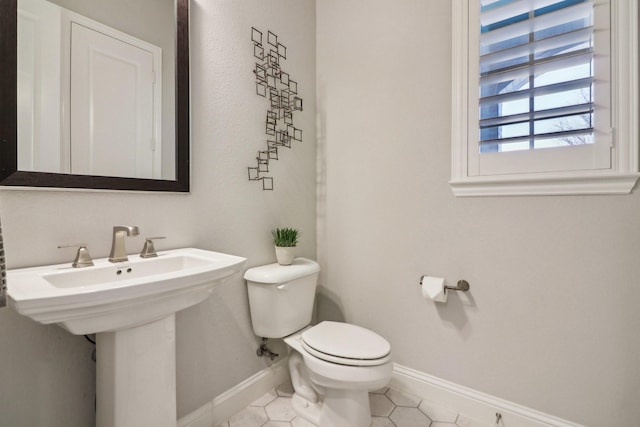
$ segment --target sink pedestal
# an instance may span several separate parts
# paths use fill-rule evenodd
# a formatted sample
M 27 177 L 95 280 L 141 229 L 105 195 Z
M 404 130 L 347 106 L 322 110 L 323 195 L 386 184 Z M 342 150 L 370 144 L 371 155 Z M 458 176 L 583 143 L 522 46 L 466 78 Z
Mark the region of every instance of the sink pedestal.
M 97 333 L 96 338 L 97 365 L 96 370 L 97 404 L 96 427 L 175 427 L 177 420 L 176 406 L 175 315 L 171 315 L 161 320 L 120 331 Z

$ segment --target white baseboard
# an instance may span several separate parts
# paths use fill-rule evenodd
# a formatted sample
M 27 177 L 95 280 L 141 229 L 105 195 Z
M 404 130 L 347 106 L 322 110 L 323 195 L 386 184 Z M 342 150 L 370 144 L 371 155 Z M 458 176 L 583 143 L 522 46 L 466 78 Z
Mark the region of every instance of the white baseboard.
M 450 382 L 395 363 L 390 386 L 432 401 L 442 407 L 458 413 L 469 421 L 465 424 L 472 426 L 529 427 L 577 427 L 581 425 L 511 402 Z M 500 423 L 496 424 L 496 413 L 502 414 Z
M 264 369 L 237 385 L 221 394 L 195 411 L 179 419 L 177 425 L 179 427 L 214 427 L 219 425 L 244 408 L 270 390 L 283 383 L 289 378 L 288 367 L 288 358 L 283 358 L 271 366 Z
M 585 427 L 578 424 L 444 380 L 395 363 L 391 381 L 392 387 L 418 396 L 431 401 L 439 407 L 460 414 L 460 424 L 472 427 L 483 426 L 496 427 L 496 412 L 503 416 L 497 427 Z M 177 427 L 216 427 L 244 408 L 268 391 L 281 384 L 289 378 L 288 365 L 288 358 L 284 358 L 273 365 L 262 370 L 246 380 L 223 393 L 190 414 L 178 420 Z

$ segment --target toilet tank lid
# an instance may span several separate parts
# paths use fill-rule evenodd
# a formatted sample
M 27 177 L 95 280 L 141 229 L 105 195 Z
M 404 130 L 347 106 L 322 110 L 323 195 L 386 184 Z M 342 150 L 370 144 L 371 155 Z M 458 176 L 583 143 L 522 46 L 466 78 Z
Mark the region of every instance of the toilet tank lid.
M 248 281 L 267 284 L 275 284 L 284 283 L 313 274 L 318 273 L 320 269 L 319 264 L 315 261 L 300 257 L 295 259 L 291 265 L 284 266 L 277 263 L 256 267 L 250 269 L 246 271 L 244 278 Z

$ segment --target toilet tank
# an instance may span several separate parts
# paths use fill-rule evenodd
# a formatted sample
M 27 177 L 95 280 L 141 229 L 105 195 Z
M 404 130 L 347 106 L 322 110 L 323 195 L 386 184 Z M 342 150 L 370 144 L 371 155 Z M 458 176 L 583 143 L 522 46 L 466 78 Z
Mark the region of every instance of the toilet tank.
M 247 285 L 252 325 L 255 334 L 260 337 L 271 338 L 281 338 L 289 335 L 305 327 L 310 324 L 313 310 L 318 275 L 320 268 L 316 262 L 305 258 L 296 258 L 291 265 L 283 266 L 276 263 L 249 269 L 244 275 Z

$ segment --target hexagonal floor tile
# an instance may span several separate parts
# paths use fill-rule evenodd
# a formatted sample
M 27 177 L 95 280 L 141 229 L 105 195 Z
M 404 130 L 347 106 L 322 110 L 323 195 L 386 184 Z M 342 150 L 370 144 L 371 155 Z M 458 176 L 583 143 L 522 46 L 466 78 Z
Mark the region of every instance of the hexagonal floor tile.
M 396 427 L 394 423 L 388 418 L 386 417 L 379 417 L 373 416 L 372 419 L 371 427 Z
M 369 398 L 370 408 L 371 414 L 375 416 L 388 417 L 391 413 L 395 407 L 391 400 L 386 396 L 382 394 L 369 394 Z
M 420 404 L 419 409 L 425 414 L 433 421 L 451 423 L 455 423 L 458 416 L 458 413 L 443 407 L 432 401 L 424 399 Z
M 481 423 L 464 415 L 460 414 L 456 420 L 456 424 L 460 427 L 489 427 L 489 425 L 487 424 Z
M 372 417 L 371 427 L 490 427 L 447 408 L 441 406 L 430 400 L 422 400 L 420 397 L 388 387 L 384 387 L 369 393 L 369 399 Z M 291 397 L 294 391 L 289 380 L 258 398 L 246 408 L 217 427 L 318 427 L 296 415 L 291 405 Z
M 260 426 L 268 421 L 268 418 L 263 407 L 253 407 L 249 406 L 229 419 L 229 427 L 249 427 Z
M 394 404 L 398 406 L 411 407 L 417 408 L 420 403 L 422 399 L 417 396 L 390 388 L 385 394 Z
M 298 416 L 291 421 L 291 423 L 292 427 L 318 427 L 301 417 Z
M 429 427 L 432 421 L 418 409 L 409 407 L 402 407 L 398 406 L 390 415 L 389 418 L 398 427 Z
M 368 392 L 371 394 L 384 394 L 388 391 L 390 387 L 388 386 L 386 386 L 379 389 Z
M 288 381 L 276 387 L 276 389 L 277 395 L 283 397 L 290 397 L 293 395 L 294 391 L 293 387 L 290 381 Z
M 273 389 L 263 395 L 250 404 L 249 406 L 254 406 L 263 407 L 278 397 L 274 389 Z
M 292 407 L 290 398 L 278 397 L 277 398 L 264 407 L 267 414 L 269 420 L 280 421 L 286 421 L 288 422 L 294 419 L 296 415 Z

